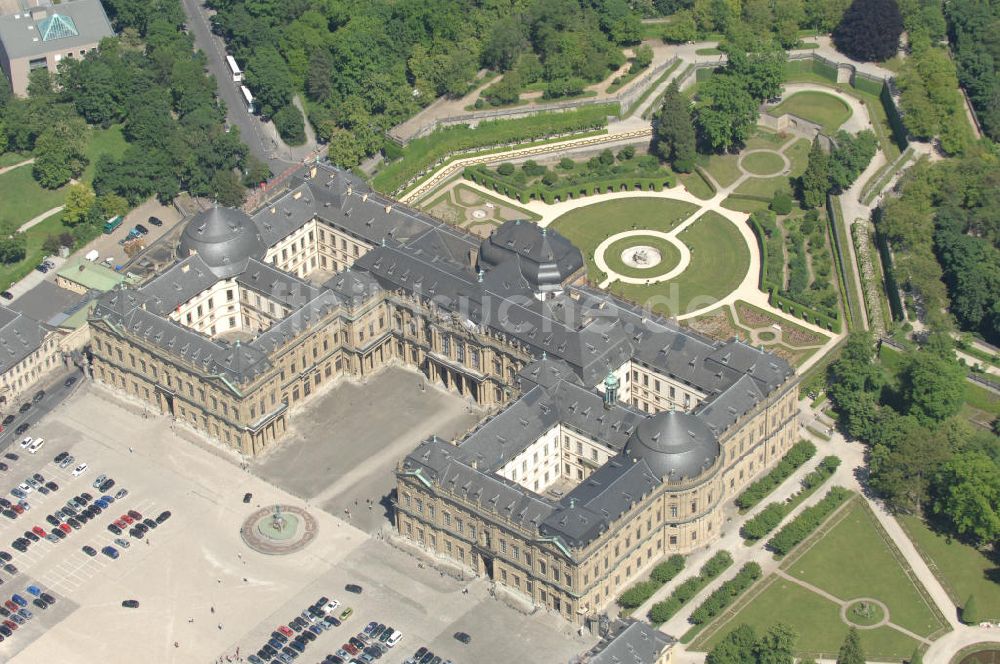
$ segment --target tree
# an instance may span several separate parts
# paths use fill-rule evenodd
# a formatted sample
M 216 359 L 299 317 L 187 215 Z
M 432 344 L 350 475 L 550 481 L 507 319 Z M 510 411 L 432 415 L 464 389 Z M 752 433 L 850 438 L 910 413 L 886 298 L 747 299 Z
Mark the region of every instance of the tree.
M 267 163 L 259 159 L 255 156 L 251 155 L 247 161 L 246 171 L 243 180 L 243 184 L 248 187 L 255 187 L 262 183 L 266 182 L 272 175 L 271 171 Z
M 757 664 L 792 664 L 794 660 L 793 651 L 798 635 L 787 626 L 780 622 L 770 627 L 767 631 L 757 642 L 754 649 Z
M 803 207 L 810 209 L 822 207 L 825 203 L 827 194 L 830 189 L 829 164 L 829 157 L 820 143 L 818 136 L 813 142 L 808 158 L 808 165 L 800 179 L 799 186 L 800 197 Z
M 757 642 L 756 633 L 749 625 L 741 624 L 722 639 L 708 654 L 706 658 L 706 664 L 751 664 L 755 661 L 754 652 Z
M 331 75 L 333 67 L 333 60 L 328 48 L 316 48 L 310 56 L 306 78 L 306 92 L 309 98 L 314 101 L 322 101 L 330 97 L 334 90 Z
M 791 212 L 793 203 L 790 195 L 784 191 L 777 191 L 773 197 L 769 207 L 772 211 L 779 215 L 786 215 Z
M 936 482 L 938 495 L 934 503 L 934 512 L 946 516 L 958 533 L 985 543 L 995 542 L 1000 535 L 1000 464 L 982 451 L 966 451 L 957 454 L 945 464 Z
M 635 49 L 635 53 L 630 70 L 633 72 L 637 72 L 649 66 L 653 59 L 653 49 L 647 44 L 642 44 Z
M 86 124 L 78 118 L 66 121 L 58 121 L 40 134 L 35 145 L 35 161 L 33 165 L 33 176 L 45 188 L 54 189 L 66 184 L 70 179 L 79 177 L 88 162 L 85 152 L 86 142 Z
M 672 20 L 665 28 L 663 34 L 663 38 L 665 42 L 673 44 L 680 44 L 695 41 L 698 37 L 698 28 L 693 13 L 689 10 L 682 10 L 673 15 Z
M 521 52 L 527 47 L 527 40 L 524 23 L 519 17 L 512 16 L 502 18 L 494 24 L 483 46 L 481 57 L 482 65 L 503 72 L 512 68 Z
M 26 252 L 26 236 L 22 233 L 18 232 L 10 236 L 0 238 L 0 262 L 7 264 L 16 263 L 24 259 Z
M 837 49 L 854 59 L 862 61 L 884 61 L 896 55 L 899 45 L 899 39 L 903 30 L 903 21 L 896 0 L 854 0 L 843 16 L 841 21 L 832 34 Z
M 914 416 L 923 424 L 928 426 L 941 421 L 958 413 L 964 401 L 965 387 L 965 370 L 954 358 L 926 351 L 911 353 L 900 377 L 902 395 L 906 412 Z
M 704 93 L 711 101 L 697 110 L 697 125 L 701 136 L 706 145 L 713 151 L 729 151 L 734 147 L 743 144 L 755 126 L 758 114 L 758 104 L 740 79 L 734 76 L 717 74 L 704 83 Z
M 246 78 L 248 86 L 252 89 L 260 112 L 264 117 L 271 117 L 281 109 L 290 104 L 294 92 L 292 84 L 292 76 L 287 64 L 274 46 L 263 46 L 255 50 L 246 70 Z
M 63 222 L 68 225 L 72 226 L 80 223 L 86 220 L 88 214 L 96 201 L 96 195 L 90 186 L 85 183 L 76 183 L 67 188 L 63 213 Z
M 865 658 L 858 633 L 855 627 L 851 626 L 841 647 L 835 664 L 866 664 Z
M 962 621 L 969 625 L 979 624 L 980 620 L 979 612 L 975 594 L 970 594 L 966 601 L 962 607 Z
M 276 129 L 283 140 L 289 145 L 302 145 L 306 140 L 303 116 L 297 107 L 293 104 L 288 104 L 276 112 L 273 117 L 273 121 Z
M 696 154 L 696 136 L 690 103 L 680 92 L 676 79 L 673 79 L 665 92 L 660 110 L 656 117 L 655 143 L 654 148 L 656 152 L 663 160 L 667 161 L 679 172 L 689 172 L 693 171 Z

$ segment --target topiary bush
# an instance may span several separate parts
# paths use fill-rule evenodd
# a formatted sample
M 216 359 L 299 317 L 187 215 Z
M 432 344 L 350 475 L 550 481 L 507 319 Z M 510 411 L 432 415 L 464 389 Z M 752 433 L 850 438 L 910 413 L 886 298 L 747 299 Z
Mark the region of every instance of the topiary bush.
M 276 129 L 284 142 L 289 145 L 300 145 L 304 143 L 306 139 L 303 116 L 297 107 L 289 103 L 276 112 L 272 119 Z
M 775 193 L 769 206 L 770 209 L 777 214 L 782 215 L 786 215 L 791 212 L 793 203 L 791 196 L 786 192 L 780 191 Z

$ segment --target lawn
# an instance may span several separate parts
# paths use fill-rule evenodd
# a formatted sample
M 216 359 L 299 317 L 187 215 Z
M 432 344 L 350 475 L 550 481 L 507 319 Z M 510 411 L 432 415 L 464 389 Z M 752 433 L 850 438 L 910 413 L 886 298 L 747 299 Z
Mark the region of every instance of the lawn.
M 748 213 L 766 210 L 769 208 L 769 202 L 756 200 L 739 196 L 734 194 L 727 197 L 721 204 L 726 209 Z
M 31 158 L 31 154 L 26 154 L 15 152 L 8 152 L 0 154 L 0 168 L 8 167 L 19 163 Z
M 596 282 L 603 281 L 604 276 L 593 263 L 594 249 L 605 239 L 620 232 L 637 228 L 668 231 L 695 212 L 698 208 L 690 203 L 662 198 L 640 197 L 601 202 L 575 209 L 561 216 L 551 224 L 552 228 L 566 237 L 581 250 L 587 263 L 590 279 Z
M 106 154 L 116 158 L 120 158 L 128 146 L 122 134 L 121 125 L 114 125 L 106 129 L 92 128 L 86 151 L 89 162 L 82 175 L 81 180 L 88 183 L 92 183 L 96 164 L 101 155 Z
M 761 196 L 769 199 L 773 197 L 776 192 L 783 191 L 792 194 L 792 188 L 788 176 L 776 176 L 767 178 L 759 177 L 750 177 L 739 185 L 734 192 L 738 194 L 745 194 L 753 196 Z
M 753 152 L 743 157 L 741 164 L 744 169 L 755 175 L 764 176 L 773 175 L 781 172 L 784 168 L 784 161 L 779 154 L 769 151 Z
M 789 136 L 777 133 L 768 129 L 761 127 L 757 127 L 754 132 L 754 135 L 747 140 L 746 145 L 747 149 L 774 148 L 778 148 L 788 141 Z
M 681 275 L 670 281 L 647 285 L 612 283 L 609 289 L 620 296 L 668 316 L 681 314 L 707 307 L 730 293 L 742 282 L 749 268 L 750 252 L 741 234 L 734 224 L 717 213 L 709 211 L 678 236 L 691 250 L 691 262 Z
M 800 139 L 785 149 L 783 153 L 789 160 L 791 164 L 790 175 L 794 177 L 802 176 L 808 164 L 808 154 L 811 148 L 811 143 L 805 139 Z
M 689 173 L 681 173 L 677 174 L 678 181 L 682 184 L 687 191 L 698 198 L 705 200 L 712 198 L 715 193 L 710 184 L 696 171 Z
M 739 155 L 735 154 L 714 154 L 710 155 L 698 154 L 697 159 L 698 164 L 708 172 L 721 186 L 725 187 L 734 183 L 741 174 L 738 165 L 739 159 Z
M 651 236 L 630 236 L 616 241 L 610 244 L 605 252 L 605 259 L 611 269 L 625 276 L 634 277 L 651 277 L 663 274 L 674 268 L 680 262 L 680 252 L 674 244 L 662 238 Z M 647 268 L 637 268 L 626 265 L 621 258 L 622 253 L 629 248 L 640 245 L 652 247 L 660 252 L 661 260 L 657 265 Z
M 763 590 L 740 608 L 733 617 L 724 623 L 710 625 L 690 648 L 697 651 L 708 651 L 729 632 L 743 622 L 760 633 L 777 623 L 782 623 L 797 632 L 796 654 L 802 657 L 820 657 L 834 659 L 849 628 L 840 618 L 838 605 L 786 579 L 772 576 L 764 580 Z M 883 627 L 873 630 L 859 630 L 865 654 L 869 659 L 898 660 L 909 657 L 917 645 L 916 641 L 889 627 Z
M 936 575 L 956 605 L 961 605 L 974 593 L 983 620 L 1000 620 L 1000 567 L 977 549 L 932 531 L 923 520 L 916 516 L 908 515 L 896 517 L 930 568 Z
M 31 165 L 26 165 L 12 170 L 0 175 L 0 201 L 4 201 L 0 208 L 0 232 L 9 234 L 17 230 L 23 223 L 48 210 L 63 204 L 65 195 L 64 189 L 52 190 L 44 189 L 33 178 Z
M 920 635 L 930 636 L 945 627 L 942 618 L 931 608 L 924 589 L 908 576 L 908 567 L 900 554 L 885 538 L 875 519 L 864 502 L 856 499 L 841 519 L 827 531 L 823 537 L 801 555 L 785 565 L 788 574 L 805 581 L 845 601 L 865 597 L 879 599 L 889 607 L 891 622 Z
M 828 93 L 816 91 L 801 91 L 789 96 L 776 106 L 769 110 L 769 114 L 775 117 L 788 113 L 813 122 L 822 126 L 824 133 L 830 134 L 834 132 L 845 122 L 849 119 L 852 113 L 850 106 L 840 98 Z
M 48 235 L 55 235 L 67 230 L 62 223 L 62 214 L 56 214 L 46 219 L 39 224 L 31 228 L 26 234 L 26 256 L 24 260 L 14 264 L 0 264 L 0 290 L 6 290 L 12 284 L 31 272 L 45 255 L 42 245 Z

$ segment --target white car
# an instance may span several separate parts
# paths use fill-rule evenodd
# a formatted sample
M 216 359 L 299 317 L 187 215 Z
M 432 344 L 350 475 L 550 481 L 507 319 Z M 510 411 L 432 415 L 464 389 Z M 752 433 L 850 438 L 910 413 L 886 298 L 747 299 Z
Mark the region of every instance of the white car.
M 391 635 L 385 642 L 388 647 L 394 647 L 402 639 L 403 635 L 399 630 L 395 630 Z
M 84 473 L 88 468 L 88 464 L 82 463 L 72 471 L 72 475 L 75 477 L 80 475 Z
M 43 438 L 39 438 L 32 442 L 30 446 L 26 450 L 31 454 L 35 454 L 43 447 L 45 442 Z
M 22 449 L 26 449 L 31 445 L 33 441 L 32 437 L 28 436 L 23 439 L 20 443 L 20 445 Z
M 18 487 L 20 490 L 26 494 L 30 493 L 34 490 L 33 489 L 27 482 L 22 482 Z
M 332 613 L 340 606 L 340 602 L 336 600 L 330 600 L 324 607 L 324 611 L 328 614 Z

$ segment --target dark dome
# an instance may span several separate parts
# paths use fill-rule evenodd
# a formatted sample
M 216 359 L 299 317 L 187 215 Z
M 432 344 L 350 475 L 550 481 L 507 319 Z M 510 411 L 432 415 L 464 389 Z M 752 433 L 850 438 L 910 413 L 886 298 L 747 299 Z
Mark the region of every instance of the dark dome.
M 624 453 L 634 460 L 644 459 L 657 476 L 678 479 L 684 478 L 690 479 L 699 475 L 715 462 L 721 449 L 715 434 L 697 417 L 681 411 L 664 411 L 646 418 L 639 423 L 626 445 Z
M 244 269 L 248 258 L 263 258 L 266 248 L 255 224 L 247 214 L 240 210 L 224 207 L 214 206 L 211 208 L 200 212 L 190 219 L 184 229 L 177 250 L 178 257 L 184 258 L 196 253 L 209 266 L 214 274 L 220 278 L 228 278 L 240 273 Z
M 488 269 L 519 256 L 521 272 L 536 291 L 558 290 L 566 279 L 582 268 L 584 264 L 581 252 L 563 236 L 553 231 L 541 228 L 532 222 L 518 220 L 505 222 L 481 244 L 479 254 L 481 268 Z

